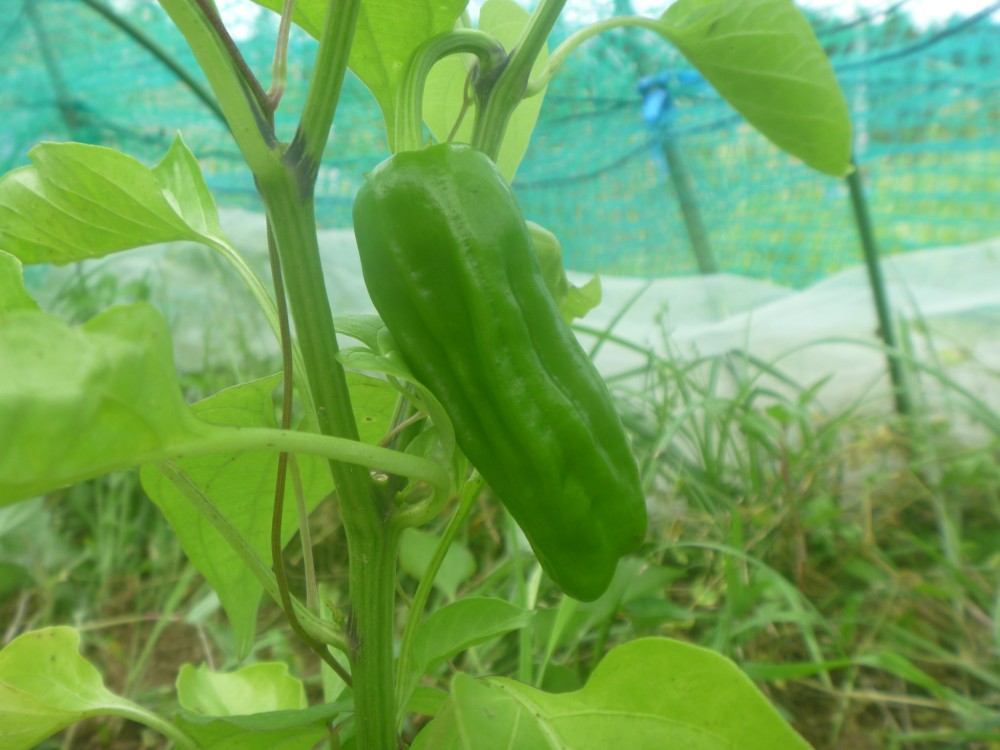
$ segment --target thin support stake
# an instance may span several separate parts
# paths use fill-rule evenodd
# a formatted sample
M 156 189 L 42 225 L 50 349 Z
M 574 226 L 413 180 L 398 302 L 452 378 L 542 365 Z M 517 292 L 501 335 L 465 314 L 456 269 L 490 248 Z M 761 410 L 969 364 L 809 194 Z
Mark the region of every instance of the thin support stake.
M 888 295 L 882 270 L 877 246 L 859 169 L 855 164 L 852 172 L 845 178 L 849 189 L 852 208 L 860 239 L 879 324 L 879 335 L 887 349 L 888 371 L 893 388 L 895 407 L 898 414 L 905 417 L 911 416 L 913 412 L 912 398 L 906 381 Z
M 672 183 L 675 190 L 688 234 L 700 273 L 705 275 L 718 273 L 718 267 L 711 250 L 707 233 L 696 201 L 693 181 L 674 139 L 670 133 L 664 133 L 662 141 L 662 151 L 667 163 Z

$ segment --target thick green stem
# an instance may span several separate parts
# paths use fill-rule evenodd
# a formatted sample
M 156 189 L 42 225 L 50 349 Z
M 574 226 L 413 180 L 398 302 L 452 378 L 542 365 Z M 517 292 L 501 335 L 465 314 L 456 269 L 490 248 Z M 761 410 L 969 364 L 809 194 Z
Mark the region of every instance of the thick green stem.
M 285 276 L 286 290 L 321 433 L 355 440 L 359 439 L 343 368 L 337 359 L 337 341 L 319 256 L 314 213 L 313 188 L 338 103 L 360 6 L 360 0 L 329 0 L 312 78 L 296 136 L 285 154 L 286 169 L 279 175 L 258 176 L 258 185 L 272 223 Z M 349 641 L 356 714 L 357 747 L 361 750 L 395 750 L 396 744 L 392 661 L 395 570 L 398 534 L 389 520 L 392 503 L 376 488 L 365 469 L 331 461 L 331 468 L 337 488 L 349 549 L 351 615 Z
M 331 468 L 338 493 L 349 548 L 351 616 L 351 659 L 355 693 L 359 750 L 395 750 L 395 710 L 392 668 L 394 578 L 397 535 L 388 522 L 392 504 L 374 486 L 366 469 L 331 461 Z M 307 380 L 316 406 L 317 423 L 321 433 L 354 440 L 359 439 L 344 371 L 337 358 L 338 346 L 319 255 L 312 199 L 300 194 L 294 170 L 289 169 L 280 180 L 258 181 L 270 217 L 285 276 L 286 290 L 305 364 Z
M 287 295 L 320 433 L 356 441 L 358 435 L 343 368 L 337 358 L 337 342 L 319 254 L 314 211 L 314 186 L 344 79 L 361 0 L 329 0 L 311 82 L 295 139 L 286 150 L 277 142 L 268 121 L 270 103 L 257 86 L 219 23 L 210 0 L 159 0 L 184 35 L 205 72 L 243 154 L 253 172 L 269 218 L 285 277 Z M 389 521 L 391 505 L 388 497 L 377 489 L 364 467 L 331 461 L 330 467 L 337 489 L 349 547 L 351 616 L 351 656 L 357 712 L 358 750 L 395 750 L 395 711 L 392 666 L 393 606 L 397 530 Z
M 238 146 L 246 161 L 256 176 L 281 170 L 280 149 L 268 120 L 268 116 L 257 95 L 255 83 L 246 79 L 240 61 L 233 56 L 231 41 L 220 34 L 216 13 L 208 14 L 197 0 L 158 0 L 177 28 L 182 33 L 206 76 Z
M 352 543 L 350 547 L 350 568 L 349 572 L 351 607 L 347 633 L 353 677 L 357 740 L 358 750 L 397 750 L 396 713 L 393 666 L 394 615 L 396 570 L 399 534 L 395 526 L 383 527 L 384 534 L 374 545 Z
M 288 161 L 297 166 L 311 195 L 322 156 L 326 146 L 342 87 L 362 0 L 328 0 L 326 14 L 318 51 L 314 64 L 312 77 L 296 134 L 288 150 Z
M 509 118 L 526 93 L 532 68 L 567 0 L 541 0 L 511 54 L 506 66 L 487 91 L 479 91 L 480 95 L 485 97 L 485 104 L 478 113 L 473 132 L 472 145 L 484 152 L 493 160 L 497 159 Z

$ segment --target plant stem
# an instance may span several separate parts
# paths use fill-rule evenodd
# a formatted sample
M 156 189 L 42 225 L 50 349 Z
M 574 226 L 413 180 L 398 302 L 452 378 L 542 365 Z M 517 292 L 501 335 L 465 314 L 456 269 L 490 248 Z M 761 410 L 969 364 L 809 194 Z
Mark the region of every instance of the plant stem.
M 139 706 L 135 705 L 124 707 L 108 712 L 126 719 L 143 724 L 158 732 L 173 741 L 175 747 L 187 750 L 198 750 L 202 746 L 187 734 L 174 724 Z
M 281 600 L 281 605 L 292 631 L 312 650 L 348 685 L 353 684 L 349 672 L 340 664 L 323 643 L 311 637 L 298 619 L 288 586 L 283 556 L 282 527 L 287 471 L 290 454 L 285 451 L 279 453 L 272 513 L 271 548 L 273 569 Z M 289 430 L 293 403 L 293 364 L 291 346 L 291 335 L 287 312 L 282 271 L 269 220 L 267 230 L 269 251 L 280 330 L 283 373 L 283 395 L 281 413 L 281 430 Z M 301 524 L 307 525 L 303 510 L 304 503 L 299 503 L 300 508 L 299 517 Z M 291 0 L 286 0 L 285 13 L 290 14 Z
M 212 0 L 194 0 L 211 26 L 215 29 L 218 39 L 223 45 L 228 53 L 229 57 L 247 88 L 262 111 L 268 111 L 269 107 L 266 95 L 248 64 L 226 28 Z
M 350 543 L 350 558 L 349 581 L 351 608 L 347 630 L 349 652 L 352 664 L 357 740 L 358 750 L 397 750 L 396 707 L 394 688 L 393 655 L 396 567 L 399 538 L 399 532 L 393 524 L 382 527 L 383 534 L 371 544 L 366 544 L 366 539 Z
M 321 434 L 357 442 L 358 434 L 343 367 L 337 359 L 338 348 L 319 252 L 314 211 L 314 186 L 342 87 L 361 0 L 328 0 L 311 82 L 296 135 L 286 150 L 278 143 L 269 124 L 270 104 L 217 19 L 211 0 L 159 0 L 185 36 L 211 84 L 253 175 L 267 210 L 286 283 L 286 292 L 302 355 L 308 391 L 315 406 L 316 423 Z M 364 467 L 331 460 L 330 467 L 339 497 L 349 549 L 351 614 L 350 623 L 350 651 L 356 703 L 357 747 L 361 750 L 396 750 L 392 657 L 394 582 L 398 532 L 389 519 L 392 506 L 388 495 L 378 490 Z
M 401 642 L 396 680 L 398 719 L 401 719 L 405 704 L 412 692 L 413 680 L 410 674 L 414 639 L 435 580 L 449 548 L 458 530 L 464 523 L 485 483 L 476 472 L 463 487 L 458 506 L 449 522 L 419 583 L 410 606 Z
M 510 550 L 513 575 L 516 589 L 516 606 L 529 610 L 533 608 L 526 576 L 526 567 L 518 545 L 518 527 L 512 516 L 504 512 L 507 542 Z M 524 628 L 519 632 L 518 665 L 517 679 L 525 684 L 533 684 L 533 635 L 530 628 Z
M 486 100 L 478 111 L 473 133 L 472 144 L 496 162 L 510 116 L 525 95 L 531 71 L 537 57 L 567 0 L 541 0 L 531 17 L 500 75 L 488 85 L 488 90 L 477 92 Z
M 288 162 L 298 168 L 304 184 L 308 184 L 310 199 L 322 156 L 326 146 L 343 83 L 361 4 L 361 0 L 328 0 L 325 18 L 312 76 L 296 134 L 288 150 Z
M 233 549 L 246 567 L 257 579 L 264 590 L 277 604 L 281 605 L 281 597 L 273 572 L 266 566 L 246 540 L 219 511 L 196 483 L 185 472 L 172 462 L 166 461 L 156 466 L 212 525 Z M 346 642 L 342 634 L 331 623 L 316 616 L 299 603 L 293 601 L 293 606 L 297 606 L 300 620 L 312 637 L 321 642 L 342 650 L 346 650 Z
M 428 74 L 436 62 L 449 55 L 461 52 L 471 53 L 477 56 L 486 69 L 498 63 L 504 56 L 504 48 L 493 36 L 481 31 L 470 29 L 459 29 L 440 34 L 421 44 L 410 56 L 397 97 L 394 152 L 419 149 L 423 145 L 422 106 L 424 87 Z
M 524 97 L 530 97 L 536 95 L 542 91 L 571 53 L 578 47 L 593 37 L 616 28 L 631 27 L 644 28 L 665 36 L 669 28 L 663 23 L 655 19 L 636 16 L 618 16 L 596 22 L 573 33 L 552 53 L 539 73 L 529 81 Z
M 230 40 L 220 34 L 217 13 L 206 12 L 198 0 L 157 0 L 183 35 L 208 80 L 216 99 L 243 157 L 255 175 L 280 171 L 281 166 L 279 147 L 272 128 L 268 125 L 266 109 L 261 106 L 251 83 L 244 78 L 238 60 L 233 57 Z
M 143 456 L 136 463 L 143 464 L 182 459 L 197 456 L 234 452 L 263 451 L 297 453 L 322 457 L 342 465 L 349 464 L 360 469 L 367 482 L 367 469 L 372 468 L 388 473 L 409 477 L 429 483 L 436 492 L 449 493 L 450 484 L 447 472 L 441 465 L 431 460 L 352 440 L 297 431 L 286 431 L 270 428 L 206 426 L 206 437 L 172 445 Z M 106 467 L 108 472 L 127 467 L 125 464 Z
M 392 507 L 389 498 L 378 490 L 364 467 L 331 461 L 330 467 L 338 493 L 349 552 L 351 610 L 349 648 L 355 692 L 358 750 L 395 750 L 395 710 L 392 667 L 394 582 L 398 534 L 388 521 Z M 338 345 L 320 260 L 311 192 L 310 159 L 296 169 L 289 169 L 257 182 L 269 214 L 281 260 L 288 298 L 305 364 L 307 380 L 316 406 L 317 423 L 322 434 L 358 441 L 358 434 L 343 367 L 337 359 Z M 309 194 L 300 193 L 305 178 Z
M 273 113 L 278 106 L 285 90 L 287 77 L 287 57 L 289 36 L 295 4 L 295 0 L 285 0 L 282 11 L 272 68 L 272 84 L 266 95 L 270 109 Z

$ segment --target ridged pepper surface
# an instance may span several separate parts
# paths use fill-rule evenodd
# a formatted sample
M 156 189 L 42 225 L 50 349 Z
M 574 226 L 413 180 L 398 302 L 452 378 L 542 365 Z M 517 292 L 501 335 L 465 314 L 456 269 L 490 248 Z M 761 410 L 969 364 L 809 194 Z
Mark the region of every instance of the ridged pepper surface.
M 529 233 L 511 188 L 489 158 L 469 146 L 443 144 L 391 156 L 371 173 L 355 200 L 353 219 L 365 281 L 373 302 L 414 375 L 437 396 L 454 424 L 457 443 L 520 525 L 547 574 L 568 594 L 580 600 L 594 600 L 607 588 L 620 557 L 640 546 L 646 531 L 646 510 L 636 463 L 605 383 L 563 319 L 545 286 Z

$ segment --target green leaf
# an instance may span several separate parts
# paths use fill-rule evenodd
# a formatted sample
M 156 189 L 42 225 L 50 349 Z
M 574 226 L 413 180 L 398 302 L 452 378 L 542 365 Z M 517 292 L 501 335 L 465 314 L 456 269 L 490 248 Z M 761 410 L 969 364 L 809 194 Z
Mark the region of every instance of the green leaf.
M 413 657 L 414 677 L 418 678 L 440 663 L 473 646 L 492 640 L 512 631 L 527 627 L 534 613 L 515 606 L 504 600 L 488 598 L 464 598 L 432 612 L 418 627 L 413 646 Z
M 109 309 L 78 329 L 53 316 L 41 312 L 15 311 L 0 319 L 0 422 L 5 433 L 0 449 L 0 506 L 63 486 L 141 463 L 144 457 L 160 454 L 170 446 L 205 434 L 184 403 L 174 371 L 169 331 L 161 315 L 151 306 L 140 304 Z
M 560 306 L 560 311 L 564 318 L 568 322 L 585 317 L 589 312 L 600 304 L 602 299 L 602 289 L 599 276 L 595 275 L 579 287 L 570 283 L 565 300 Z
M 775 144 L 816 169 L 838 177 L 850 172 L 851 132 L 848 107 L 829 60 L 805 17 L 790 0 L 679 0 L 668 8 L 656 25 L 659 32 L 675 45 L 714 87 L 748 121 Z
M 300 710 L 268 712 L 242 716 L 206 717 L 181 711 L 175 723 L 196 739 L 203 750 L 306 750 L 316 747 L 329 733 L 327 727 L 329 722 L 344 711 L 346 707 L 335 704 L 328 704 Z
M 452 131 L 463 106 L 468 70 L 462 56 L 452 55 L 436 64 L 427 78 L 422 106 L 424 120 L 438 141 L 445 141 Z M 525 153 L 542 105 L 544 94 L 539 94 L 522 101 L 512 113 L 496 163 L 506 179 L 511 183 Z M 480 11 L 478 29 L 494 35 L 509 52 L 518 40 L 530 17 L 529 13 L 512 0 L 487 0 Z M 466 112 L 453 140 L 466 143 L 471 139 L 475 110 L 474 104 Z M 548 57 L 547 49 L 543 48 L 531 69 L 536 74 L 544 65 Z
M 163 196 L 183 220 L 188 227 L 203 235 L 214 237 L 221 237 L 222 233 L 215 201 L 202 175 L 195 157 L 178 135 L 172 143 L 166 155 L 151 171 L 159 183 Z
M 672 640 L 655 638 L 632 641 L 609 651 L 582 689 L 573 693 L 549 694 L 505 678 L 477 680 L 460 673 L 456 675 L 447 705 L 417 738 L 412 750 L 491 750 L 500 748 L 598 750 L 614 746 L 637 748 L 683 748 L 687 750 L 805 750 L 810 746 L 785 723 L 770 703 L 732 662 L 711 651 Z
M 386 327 L 378 315 L 345 315 L 334 317 L 335 328 L 338 334 L 357 340 L 373 351 L 379 351 L 379 334 Z
M 206 233 L 219 230 L 215 205 L 192 156 L 178 136 L 162 161 L 151 169 L 131 157 L 109 148 L 73 143 L 42 143 L 28 152 L 32 164 L 13 171 L 0 178 L 0 246 L 25 262 L 62 264 L 151 244 L 179 240 L 204 241 Z
M 400 564 L 402 569 L 412 577 L 418 580 L 424 575 L 440 540 L 435 534 L 413 528 L 406 528 L 402 534 L 400 544 Z M 475 559 L 466 547 L 454 541 L 449 548 L 433 584 L 448 598 L 456 599 L 458 587 L 475 573 L 476 569 Z
M 390 429 L 395 410 L 395 405 L 398 394 L 394 388 L 384 380 L 354 372 L 347 372 L 346 377 L 361 441 L 373 445 L 379 444 Z
M 426 0 L 420 3 L 401 3 L 396 0 L 364 0 L 349 61 L 350 68 L 365 84 L 376 98 L 383 113 L 389 144 L 395 143 L 396 98 L 405 66 L 415 48 L 425 40 L 439 33 L 450 30 L 467 4 L 467 0 Z
M 263 712 L 305 709 L 308 705 L 304 687 L 301 681 L 289 674 L 287 663 L 263 662 L 250 665 L 229 673 L 215 672 L 206 665 L 196 667 L 188 663 L 181 667 L 176 683 L 178 700 L 182 708 L 194 714 L 213 716 L 249 715 Z
M 602 296 L 600 281 L 597 276 L 593 276 L 583 286 L 577 287 L 569 282 L 563 263 L 563 254 L 560 241 L 553 233 L 535 222 L 527 221 L 526 224 L 534 246 L 541 273 L 547 289 L 565 321 L 571 324 L 574 319 L 581 318 L 600 303 Z
M 448 699 L 448 693 L 442 689 L 422 685 L 418 685 L 415 689 L 406 703 L 406 712 L 411 713 L 416 713 L 428 716 L 434 716 L 443 708 Z
M 24 288 L 22 267 L 21 262 L 14 256 L 0 250 L 0 317 L 14 310 L 38 310 L 38 305 L 30 296 Z
M 416 738 L 410 750 L 509 750 L 513 748 L 525 750 L 585 750 L 586 745 L 571 746 L 556 735 L 550 739 L 545 735 L 544 716 L 534 717 L 534 721 L 524 715 L 525 711 L 508 693 L 486 681 L 478 681 L 460 672 L 455 675 L 448 702 Z M 628 736 L 615 739 L 620 746 L 641 747 L 631 743 Z
M 325 14 L 326 0 L 297 0 L 293 15 L 293 22 L 315 39 L 319 39 Z M 252 0 L 257 4 L 280 15 L 284 4 L 284 0 Z
M 390 145 L 395 139 L 396 98 L 406 64 L 412 53 L 422 42 L 439 33 L 452 29 L 456 20 L 466 7 L 468 0 L 425 0 L 421 2 L 400 2 L 396 0 L 363 0 L 349 59 L 349 67 L 373 94 L 382 111 Z M 292 20 L 317 40 L 321 33 L 327 0 L 297 0 Z M 283 5 L 283 0 L 253 0 L 258 4 L 279 13 Z
M 339 351 L 337 356 L 340 362 L 349 370 L 375 372 L 409 383 L 413 386 L 420 406 L 428 413 L 438 430 L 443 451 L 447 455 L 451 455 L 455 448 L 454 428 L 449 417 L 434 394 L 422 384 L 417 381 L 398 353 L 394 351 L 387 354 L 380 354 L 365 348 L 346 348 Z M 409 391 L 406 395 L 412 399 L 415 395 Z M 380 342 L 388 337 L 378 336 Z M 383 327 L 379 332 L 387 332 Z
M 140 476 L 144 489 L 168 520 L 187 556 L 217 593 L 234 630 L 237 654 L 241 658 L 248 654 L 254 638 L 256 616 L 262 592 L 261 584 L 215 527 L 159 469 L 152 465 L 141 468 Z M 203 491 L 219 512 L 242 536 L 261 559 L 270 560 L 271 517 L 278 459 L 274 452 L 225 452 L 175 461 L 176 465 Z M 273 392 L 282 377 L 277 375 L 227 389 L 193 405 L 192 412 L 205 423 L 239 427 L 276 427 Z M 296 459 L 303 485 L 307 507 L 310 511 L 332 490 L 332 483 L 326 461 L 300 454 Z M 289 479 L 283 515 L 282 544 L 287 544 L 298 528 L 294 484 Z
M 25 633 L 14 640 L 0 652 L 0 745 L 7 750 L 26 750 L 66 727 L 84 718 L 105 715 L 117 715 L 162 729 L 163 721 L 139 706 L 108 691 L 97 669 L 79 654 L 80 636 L 74 628 L 56 627 Z
M 220 253 L 239 274 L 276 334 L 279 328 L 276 306 L 268 289 L 220 230 L 217 208 L 191 152 L 177 136 L 163 159 L 151 169 L 134 159 L 111 149 L 74 143 L 43 143 L 30 152 L 33 164 L 0 177 L 0 245 L 25 262 L 67 263 L 160 242 L 183 240 L 200 242 Z M 292 346 L 298 369 L 303 370 L 296 346 Z

